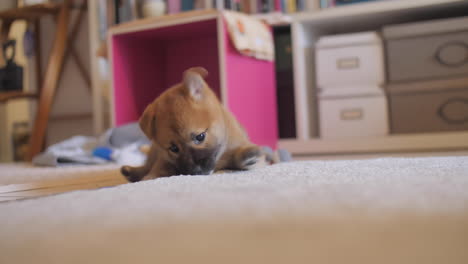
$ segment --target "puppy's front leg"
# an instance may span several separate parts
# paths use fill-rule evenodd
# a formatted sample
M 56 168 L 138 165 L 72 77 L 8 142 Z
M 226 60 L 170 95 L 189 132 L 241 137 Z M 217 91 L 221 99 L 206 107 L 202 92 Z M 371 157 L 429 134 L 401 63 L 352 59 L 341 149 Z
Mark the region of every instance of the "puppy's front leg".
M 259 147 L 255 145 L 249 145 L 247 146 L 242 146 L 226 152 L 221 159 L 223 164 L 221 169 L 238 170 L 248 170 L 265 166 L 266 164 L 265 155 Z
M 128 166 L 122 166 L 121 168 L 121 172 L 129 182 L 137 182 L 143 180 L 145 176 L 147 176 L 150 172 L 154 165 L 155 164 L 157 155 L 156 154 L 156 149 L 152 146 L 149 151 L 148 156 L 146 160 L 144 165 L 138 167 Z

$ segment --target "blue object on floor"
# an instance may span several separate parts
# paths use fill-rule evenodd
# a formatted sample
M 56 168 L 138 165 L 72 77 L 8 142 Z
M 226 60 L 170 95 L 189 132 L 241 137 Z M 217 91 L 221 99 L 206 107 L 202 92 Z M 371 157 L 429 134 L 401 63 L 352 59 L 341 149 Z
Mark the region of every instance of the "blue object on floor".
M 93 151 L 93 156 L 99 157 L 110 161 L 114 160 L 112 156 L 113 152 L 113 149 L 108 147 L 96 147 Z

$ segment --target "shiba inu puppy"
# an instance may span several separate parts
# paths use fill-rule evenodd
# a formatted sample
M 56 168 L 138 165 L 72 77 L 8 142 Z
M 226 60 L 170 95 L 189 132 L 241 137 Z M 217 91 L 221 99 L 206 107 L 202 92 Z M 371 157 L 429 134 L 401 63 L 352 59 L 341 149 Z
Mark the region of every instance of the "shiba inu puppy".
M 122 166 L 121 173 L 131 182 L 175 175 L 207 175 L 219 170 L 246 170 L 266 165 L 266 156 L 259 147 L 250 142 L 245 131 L 231 113 L 223 106 L 204 80 L 208 73 L 203 67 L 195 67 L 184 71 L 182 82 L 173 86 L 164 92 L 146 108 L 139 121 L 141 129 L 152 142 L 146 163 L 140 167 Z

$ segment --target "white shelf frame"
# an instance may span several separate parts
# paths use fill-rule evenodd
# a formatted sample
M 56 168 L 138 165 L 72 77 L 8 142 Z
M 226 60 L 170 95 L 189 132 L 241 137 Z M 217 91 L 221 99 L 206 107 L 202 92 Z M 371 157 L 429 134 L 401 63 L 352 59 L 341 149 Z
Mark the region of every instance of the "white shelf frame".
M 279 141 L 279 147 L 289 150 L 295 155 L 317 155 L 322 154 L 367 153 L 464 149 L 468 149 L 468 132 L 409 134 L 370 138 L 324 139 L 317 138 L 317 130 L 315 99 L 314 67 L 313 48 L 315 43 L 321 35 L 372 30 L 380 29 L 383 25 L 413 21 L 423 20 L 432 15 L 447 12 L 456 12 L 457 14 L 468 15 L 468 0 L 394 0 L 365 3 L 336 7 L 313 12 L 305 12 L 294 15 L 291 25 L 292 31 L 295 103 L 296 116 L 296 139 L 283 139 Z

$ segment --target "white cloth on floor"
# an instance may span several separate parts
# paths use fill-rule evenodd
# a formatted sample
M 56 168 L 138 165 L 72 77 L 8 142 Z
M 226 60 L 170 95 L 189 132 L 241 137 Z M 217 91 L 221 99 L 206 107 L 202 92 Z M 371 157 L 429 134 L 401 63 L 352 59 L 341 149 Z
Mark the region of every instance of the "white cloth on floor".
M 138 166 L 143 164 L 146 159 L 146 155 L 140 151 L 140 146 L 151 143 L 142 132 L 137 123 L 132 123 L 119 127 L 110 129 L 99 137 L 75 136 L 51 146 L 44 152 L 37 155 L 33 160 L 33 165 L 46 166 L 54 166 L 74 164 L 102 164 L 110 162 L 115 162 L 122 165 Z M 107 147 L 112 154 L 111 161 L 94 155 L 93 152 L 98 147 Z

